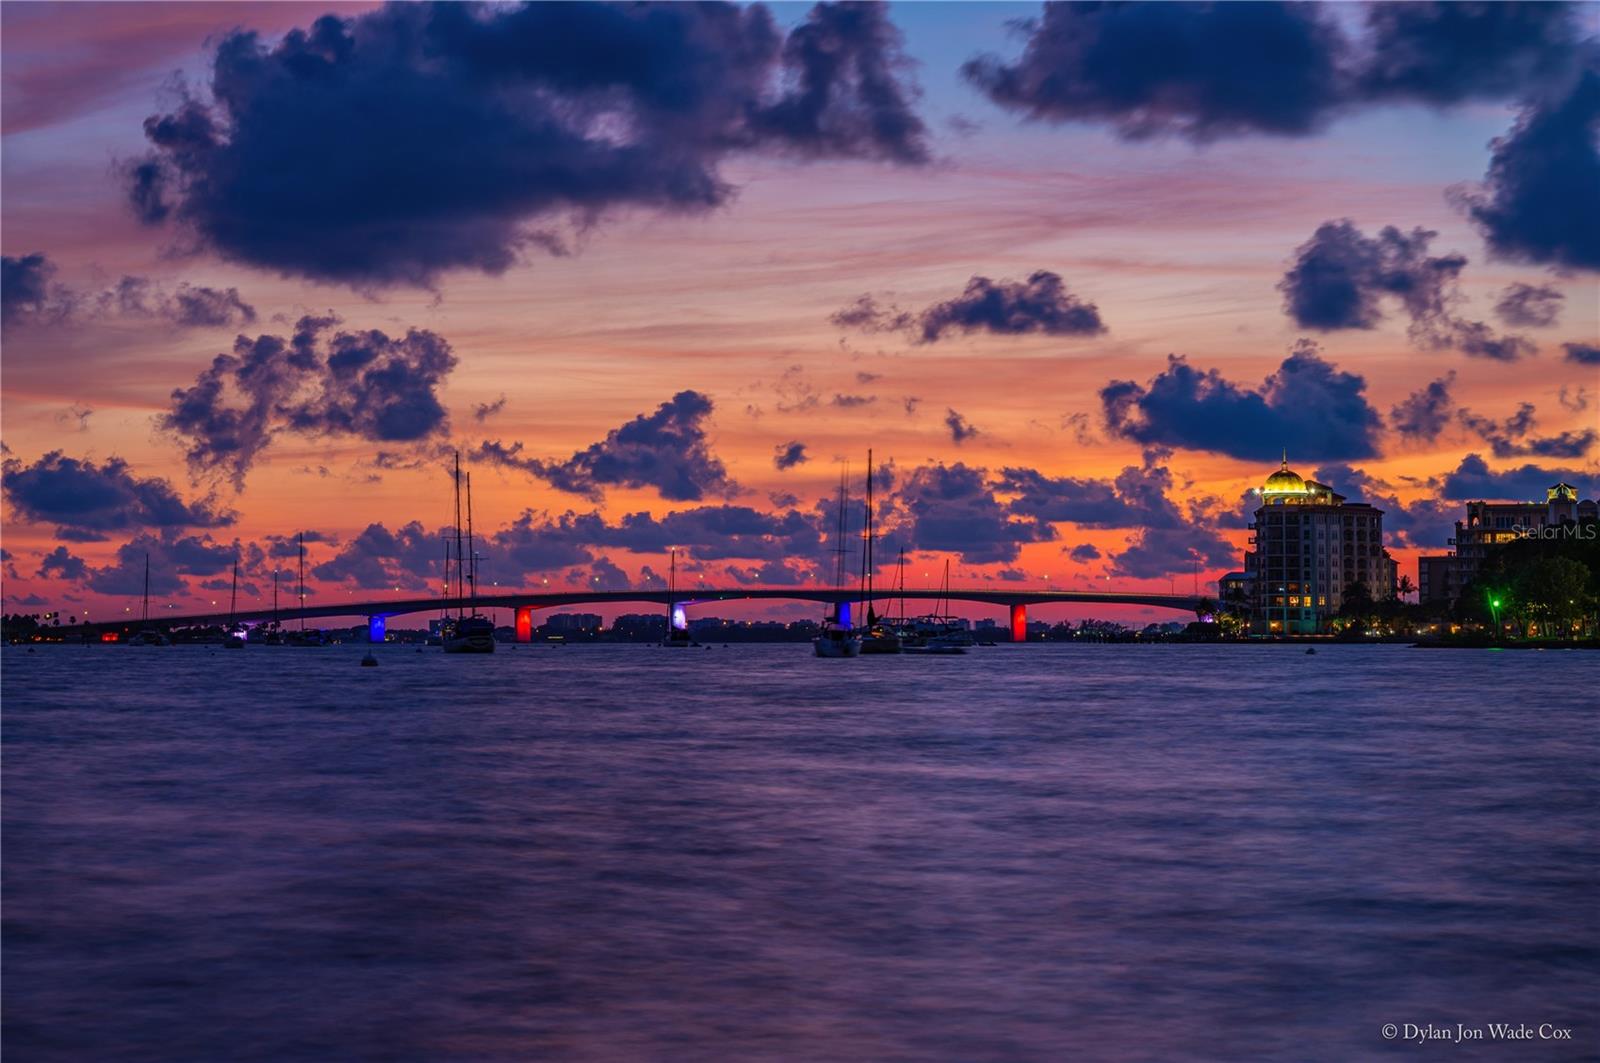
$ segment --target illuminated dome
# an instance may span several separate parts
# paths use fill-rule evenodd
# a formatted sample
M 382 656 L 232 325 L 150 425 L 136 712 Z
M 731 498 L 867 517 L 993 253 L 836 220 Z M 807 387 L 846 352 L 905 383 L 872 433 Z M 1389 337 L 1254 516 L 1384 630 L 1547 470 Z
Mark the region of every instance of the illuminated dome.
M 1286 454 L 1280 469 L 1270 475 L 1261 489 L 1261 494 L 1305 494 L 1308 490 L 1306 483 L 1300 476 L 1288 468 Z

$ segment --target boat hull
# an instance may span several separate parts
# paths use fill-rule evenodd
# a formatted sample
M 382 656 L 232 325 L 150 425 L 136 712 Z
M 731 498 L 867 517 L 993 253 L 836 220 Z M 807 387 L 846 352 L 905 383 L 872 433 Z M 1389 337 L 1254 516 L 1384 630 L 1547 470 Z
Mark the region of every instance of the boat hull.
M 446 639 L 442 642 L 444 653 L 463 654 L 492 654 L 495 650 L 495 642 L 491 636 L 470 635 Z
M 822 658 L 853 658 L 859 656 L 862 650 L 862 645 L 860 639 L 852 638 L 817 638 L 813 640 L 815 655 Z

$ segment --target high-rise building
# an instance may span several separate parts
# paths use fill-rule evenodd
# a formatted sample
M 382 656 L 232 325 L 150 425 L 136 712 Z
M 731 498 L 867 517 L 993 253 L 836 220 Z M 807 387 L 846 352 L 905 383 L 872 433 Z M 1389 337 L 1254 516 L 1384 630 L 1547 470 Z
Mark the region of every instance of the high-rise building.
M 1350 588 L 1360 583 L 1371 598 L 1379 600 L 1393 594 L 1396 566 L 1383 547 L 1382 511 L 1364 503 L 1350 502 L 1326 485 L 1301 477 L 1288 468 L 1286 454 L 1283 463 L 1256 492 L 1262 501 L 1251 524 L 1253 549 L 1246 554 L 1246 572 L 1251 604 L 1251 632 L 1262 635 L 1314 634 L 1328 631 Z
M 1596 521 L 1600 508 L 1594 500 L 1579 500 L 1576 488 L 1563 482 L 1550 486 L 1543 501 L 1488 502 L 1480 500 L 1466 502 L 1465 519 L 1455 522 L 1455 532 L 1448 542 L 1456 548 L 1452 553 L 1419 557 L 1419 600 L 1424 601 L 1453 601 L 1475 576 L 1491 548 L 1566 523 L 1584 523 Z

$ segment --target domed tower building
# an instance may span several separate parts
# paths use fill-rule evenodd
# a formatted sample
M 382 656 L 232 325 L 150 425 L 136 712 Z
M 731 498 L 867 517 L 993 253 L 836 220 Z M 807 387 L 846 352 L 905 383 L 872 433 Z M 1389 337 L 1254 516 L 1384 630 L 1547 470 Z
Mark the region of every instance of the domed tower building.
M 1251 632 L 1260 636 L 1326 634 L 1352 586 L 1360 584 L 1374 601 L 1393 595 L 1396 566 L 1383 547 L 1382 511 L 1364 503 L 1350 502 L 1323 483 L 1304 479 L 1289 468 L 1286 452 L 1282 463 L 1256 491 L 1261 501 L 1251 525 L 1253 550 L 1245 556 L 1251 596 Z

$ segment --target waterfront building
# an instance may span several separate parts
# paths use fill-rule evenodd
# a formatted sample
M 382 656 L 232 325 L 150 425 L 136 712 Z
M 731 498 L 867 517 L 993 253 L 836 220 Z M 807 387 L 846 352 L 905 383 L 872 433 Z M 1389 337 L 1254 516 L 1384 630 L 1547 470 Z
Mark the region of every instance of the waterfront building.
M 1251 632 L 1260 636 L 1327 633 L 1353 585 L 1361 584 L 1372 599 L 1384 599 L 1393 593 L 1396 565 L 1383 547 L 1382 511 L 1366 503 L 1351 502 L 1324 483 L 1304 479 L 1288 468 L 1287 456 L 1257 492 L 1261 502 L 1250 525 L 1252 550 L 1246 554 L 1246 571 L 1225 576 L 1246 591 L 1251 608 Z
M 1447 542 L 1456 548 L 1447 554 L 1423 556 L 1419 560 L 1418 588 L 1420 601 L 1448 602 L 1458 598 L 1462 590 L 1474 578 L 1491 548 L 1530 535 L 1538 535 L 1544 529 L 1570 523 L 1589 523 L 1600 519 L 1600 504 L 1593 500 L 1580 500 L 1576 488 L 1562 481 L 1548 488 L 1544 501 L 1468 501 L 1464 519 L 1456 521 L 1454 534 Z

